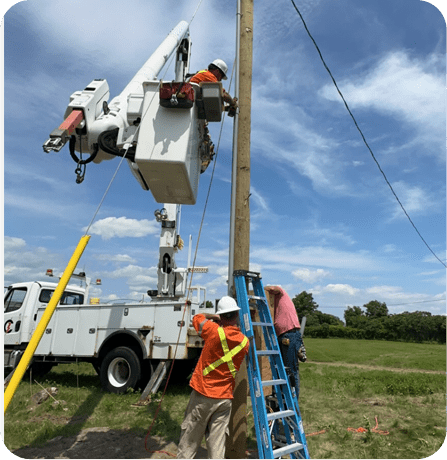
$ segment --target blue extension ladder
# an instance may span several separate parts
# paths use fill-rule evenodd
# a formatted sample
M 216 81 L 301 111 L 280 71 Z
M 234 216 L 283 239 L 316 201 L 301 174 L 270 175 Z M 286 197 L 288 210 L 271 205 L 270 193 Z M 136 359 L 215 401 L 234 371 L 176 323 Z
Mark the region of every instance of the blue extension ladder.
M 250 339 L 250 349 L 247 370 L 258 449 L 258 459 L 273 459 L 288 455 L 292 458 L 299 458 L 310 459 L 301 417 L 295 393 L 291 388 L 281 355 L 278 342 L 260 274 L 243 270 L 237 270 L 233 273 L 238 305 L 240 308 L 241 330 Z M 272 380 L 262 381 L 258 357 L 268 356 L 272 373 Z M 253 326 L 262 328 L 266 350 L 257 350 L 254 338 Z M 274 405 L 267 405 L 263 390 L 264 386 L 273 386 L 274 392 Z M 252 322 L 250 312 L 250 306 L 255 306 L 259 314 L 260 322 Z M 247 289 L 250 282 L 253 288 L 254 295 L 248 295 Z

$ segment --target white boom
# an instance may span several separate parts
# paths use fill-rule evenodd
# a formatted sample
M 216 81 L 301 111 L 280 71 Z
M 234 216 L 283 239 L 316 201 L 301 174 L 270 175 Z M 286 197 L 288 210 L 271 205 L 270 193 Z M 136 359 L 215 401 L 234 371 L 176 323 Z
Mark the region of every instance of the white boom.
M 182 81 L 188 68 L 189 60 L 189 31 L 187 22 L 181 21 L 171 32 L 135 75 L 120 94 L 108 104 L 109 88 L 106 79 L 97 79 L 93 81 L 82 91 L 77 91 L 71 95 L 69 104 L 65 112 L 65 120 L 75 110 L 83 111 L 83 118 L 78 125 L 71 130 L 67 128 L 68 132 L 60 127 L 54 130 L 43 146 L 45 152 L 60 151 L 76 127 L 82 138 L 76 140 L 76 150 L 95 155 L 93 161 L 98 164 L 103 160 L 124 155 L 118 150 L 126 143 L 131 143 L 137 127 L 136 119 L 131 116 L 137 111 L 141 117 L 141 107 L 136 107 L 135 101 L 139 100 L 141 106 L 143 93 L 143 82 L 156 80 L 158 75 L 174 51 L 178 49 L 177 60 L 181 61 L 182 65 L 176 64 L 176 79 Z M 118 132 L 114 134 L 114 146 L 110 146 L 110 138 L 104 139 L 104 146 L 106 150 L 97 147 L 100 135 L 118 128 Z M 137 100 L 135 96 L 141 96 Z
M 69 141 L 70 156 L 77 162 L 77 183 L 83 183 L 86 165 L 91 162 L 98 163 L 118 156 L 126 158 L 132 173 L 144 190 L 150 190 L 156 201 L 165 205 L 156 213 L 157 221 L 161 223 L 160 256 L 158 267 L 158 296 L 176 298 L 184 296 L 186 289 L 186 278 L 190 268 L 178 269 L 175 264 L 174 255 L 183 244 L 178 233 L 179 204 L 195 204 L 200 174 L 205 171 L 214 154 L 213 147 L 207 127 L 207 121 L 220 121 L 223 109 L 223 92 L 221 83 L 192 84 L 184 82 L 189 68 L 190 51 L 189 24 L 182 20 L 169 34 L 121 92 L 108 103 L 109 89 L 106 79 L 95 79 L 83 90 L 72 93 L 62 124 L 52 132 L 43 146 L 44 152 L 58 151 Z M 175 82 L 165 84 L 157 79 L 159 74 L 175 50 Z M 75 151 L 90 155 L 87 159 L 77 158 Z M 166 84 L 170 95 L 167 100 L 163 92 Z

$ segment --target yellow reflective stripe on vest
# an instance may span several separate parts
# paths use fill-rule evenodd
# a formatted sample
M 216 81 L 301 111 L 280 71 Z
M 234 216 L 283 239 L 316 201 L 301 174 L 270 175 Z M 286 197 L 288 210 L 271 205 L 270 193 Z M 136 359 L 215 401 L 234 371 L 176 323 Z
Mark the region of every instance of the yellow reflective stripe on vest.
M 203 376 L 205 376 L 222 364 L 226 362 L 234 379 L 237 371 L 232 360 L 234 356 L 244 349 L 248 342 L 248 338 L 244 336 L 244 341 L 231 350 L 229 349 L 225 334 L 223 328 L 219 327 L 218 330 L 219 335 L 224 354 L 221 358 L 208 366 L 203 370 Z

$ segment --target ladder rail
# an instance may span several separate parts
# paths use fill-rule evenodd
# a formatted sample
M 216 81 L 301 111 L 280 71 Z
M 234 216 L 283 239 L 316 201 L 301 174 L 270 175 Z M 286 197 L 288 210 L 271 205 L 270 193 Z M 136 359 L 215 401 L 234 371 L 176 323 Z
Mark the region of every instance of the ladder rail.
M 250 339 L 250 351 L 247 357 L 248 362 L 247 369 L 257 443 L 259 458 L 278 458 L 288 454 L 293 458 L 310 458 L 309 455 L 297 399 L 292 391 L 281 354 L 279 342 L 275 330 L 260 274 L 253 272 L 239 270 L 234 272 L 234 282 L 238 304 L 240 308 L 241 330 Z M 269 406 L 271 411 L 268 415 L 263 388 L 271 386 L 275 393 L 275 409 Z M 269 362 L 272 375 L 270 380 L 262 380 L 259 357 L 267 357 Z M 265 344 L 265 349 L 257 351 L 254 327 L 260 328 Z M 259 321 L 252 321 L 250 307 L 255 308 L 259 315 Z M 248 295 L 248 286 L 251 280 L 254 295 Z

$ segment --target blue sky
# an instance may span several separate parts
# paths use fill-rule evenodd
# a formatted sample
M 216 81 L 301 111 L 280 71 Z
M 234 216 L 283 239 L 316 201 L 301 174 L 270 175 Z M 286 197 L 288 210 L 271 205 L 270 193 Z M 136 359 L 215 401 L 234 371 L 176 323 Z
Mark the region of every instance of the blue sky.
M 406 218 L 354 126 L 290 0 L 279 0 L 275 2 L 255 1 L 251 149 L 251 270 L 261 271 L 265 284 L 281 284 L 292 297 L 304 290 L 312 293 L 321 311 L 342 317 L 347 306 L 360 306 L 374 299 L 387 303 L 390 313 L 421 310 L 445 314 L 445 268 L 429 251 Z M 5 13 L 2 26 L 4 33 L 4 284 L 43 278 L 47 267 L 62 272 L 104 194 L 120 160 L 89 164 L 83 184 L 75 184 L 75 166 L 66 147 L 59 153 L 44 154 L 42 146 L 52 130 L 60 124 L 70 95 L 96 78 L 107 78 L 113 97 L 119 93 L 175 25 L 182 20 L 190 21 L 199 1 L 29 0 L 17 3 Z M 445 264 L 446 183 L 445 156 L 445 20 L 432 4 L 417 0 L 295 0 L 309 28 L 385 174 L 422 236 Z M 104 282 L 90 293 L 104 301 L 119 299 L 142 299 L 148 289 L 156 289 L 159 230 L 152 213 L 161 206 L 137 183 L 126 164 L 122 164 L 91 229 L 91 239 L 78 267 Z M 194 275 L 193 283 L 207 286 L 209 300 L 226 294 L 228 258 L 231 173 L 232 119 L 225 119 L 214 178 L 198 251 L 197 265 L 210 267 L 208 275 Z M 218 56 L 232 67 L 235 51 L 235 23 L 236 1 L 203 0 L 191 26 L 192 55 L 191 70 L 200 70 Z M 183 206 L 180 232 L 187 246 L 177 256 L 177 266 L 186 266 L 189 234 L 195 247 L 211 175 L 211 167 L 201 177 L 197 205 Z M 217 144 L 220 125 L 211 124 L 212 140 Z M 165 79 L 174 78 L 170 68 Z

